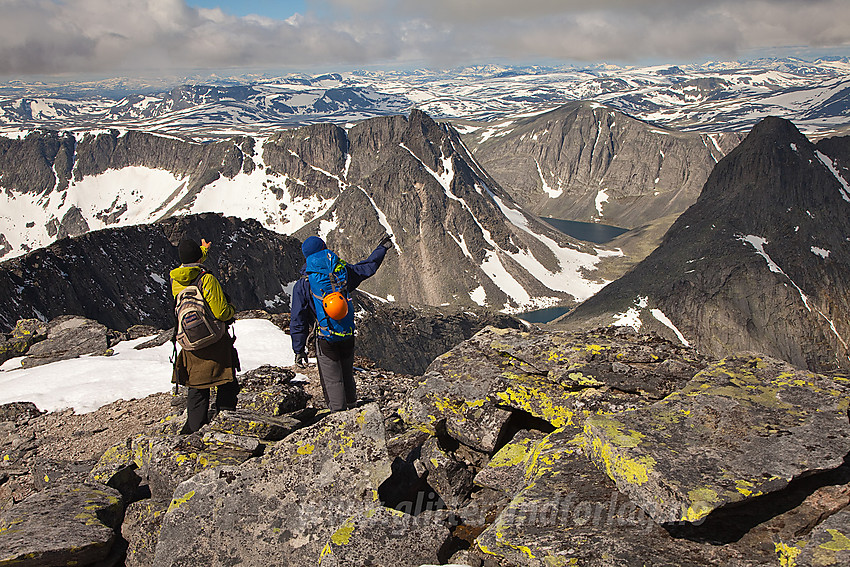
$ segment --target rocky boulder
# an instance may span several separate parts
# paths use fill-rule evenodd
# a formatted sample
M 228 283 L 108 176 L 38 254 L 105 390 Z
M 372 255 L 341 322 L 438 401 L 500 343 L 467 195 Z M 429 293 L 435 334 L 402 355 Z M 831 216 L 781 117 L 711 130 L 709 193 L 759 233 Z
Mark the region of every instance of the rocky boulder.
M 742 356 L 725 359 L 705 369 L 681 389 L 652 405 L 612 415 L 594 415 L 585 420 L 585 431 L 592 458 L 614 480 L 621 491 L 627 494 L 659 523 L 698 522 L 718 508 L 782 489 L 796 478 L 839 467 L 850 452 L 850 423 L 847 418 L 850 389 L 845 382 L 794 369 L 785 363 L 765 358 Z
M 46 338 L 48 330 L 46 324 L 37 319 L 25 319 L 17 322 L 11 333 L 5 334 L 0 334 L 0 364 L 12 358 L 24 355 L 34 343 Z
M 116 540 L 116 530 L 120 525 L 123 513 L 123 503 L 120 495 L 115 489 L 77 484 L 51 487 L 30 496 L 0 514 L 0 564 L 37 567 L 47 565 L 92 565 L 109 557 Z
M 42 365 L 61 360 L 66 360 L 88 354 L 106 355 L 110 346 L 107 328 L 98 322 L 77 316 L 62 316 L 51 321 L 48 328 L 46 339 L 31 346 L 27 352 L 27 356 L 22 361 L 22 365 L 26 368 Z
M 375 507 L 379 487 L 391 474 L 382 415 L 377 406 L 372 404 L 359 409 L 329 415 L 315 425 L 296 431 L 269 449 L 258 465 L 249 467 L 219 467 L 207 470 L 180 484 L 164 517 L 154 560 L 154 566 L 181 565 L 188 561 L 206 563 L 240 562 L 249 565 L 287 564 L 293 566 L 316 566 L 326 544 L 347 518 Z M 250 516 L 250 521 L 239 520 Z
M 601 330 L 590 333 L 559 333 L 534 330 L 524 332 L 486 328 L 467 341 L 435 360 L 403 409 L 403 417 L 411 425 L 434 434 L 442 428 L 454 439 L 479 451 L 491 453 L 503 443 L 510 418 L 529 415 L 545 422 L 552 428 L 582 422 L 585 416 L 598 411 L 616 411 L 632 407 L 646 398 L 659 399 L 671 392 L 676 385 L 683 384 L 705 365 L 702 358 L 693 351 L 654 337 L 634 337 L 625 332 L 620 338 L 616 330 Z

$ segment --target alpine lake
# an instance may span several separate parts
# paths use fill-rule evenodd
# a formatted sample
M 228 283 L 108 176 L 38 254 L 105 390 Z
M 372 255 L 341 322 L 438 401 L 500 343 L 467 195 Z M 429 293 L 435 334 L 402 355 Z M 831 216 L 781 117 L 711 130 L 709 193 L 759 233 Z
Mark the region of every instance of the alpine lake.
M 597 244 L 604 244 L 625 233 L 628 229 L 609 225 L 551 218 L 541 217 L 541 219 L 560 231 L 576 239 Z M 572 307 L 550 307 L 518 314 L 518 318 L 531 323 L 547 323 L 552 321 L 568 312 Z

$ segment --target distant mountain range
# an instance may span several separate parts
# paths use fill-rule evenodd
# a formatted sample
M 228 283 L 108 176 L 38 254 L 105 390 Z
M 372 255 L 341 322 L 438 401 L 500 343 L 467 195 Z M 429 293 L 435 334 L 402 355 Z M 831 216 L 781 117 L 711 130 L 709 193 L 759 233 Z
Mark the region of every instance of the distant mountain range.
M 0 85 L 0 133 L 15 134 L 35 128 L 86 131 L 108 128 L 145 130 L 199 139 L 228 137 L 237 134 L 267 134 L 281 128 L 328 121 L 342 125 L 381 115 L 406 114 L 415 107 L 438 119 L 458 121 L 470 129 L 481 128 L 483 122 L 512 120 L 529 113 L 543 112 L 573 101 L 593 100 L 638 119 L 675 129 L 705 132 L 747 132 L 762 116 L 773 115 L 791 120 L 807 135 L 825 135 L 844 128 L 850 111 L 850 62 L 846 58 L 808 62 L 796 59 L 760 60 L 744 63 L 709 63 L 683 66 L 624 67 L 600 65 L 585 68 L 480 66 L 439 72 L 424 70 L 390 72 L 364 71 L 316 76 L 290 75 L 282 77 L 249 75 L 239 77 L 198 79 L 169 86 L 128 80 L 75 83 L 27 84 L 15 81 Z

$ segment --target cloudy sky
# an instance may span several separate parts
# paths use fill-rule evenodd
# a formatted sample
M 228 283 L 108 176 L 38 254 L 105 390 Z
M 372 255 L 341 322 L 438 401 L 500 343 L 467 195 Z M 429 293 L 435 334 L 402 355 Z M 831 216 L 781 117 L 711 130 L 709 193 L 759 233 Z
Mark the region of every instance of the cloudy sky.
M 277 70 L 346 69 L 371 66 L 451 66 L 492 61 L 527 63 L 539 61 L 635 63 L 655 62 L 684 63 L 694 60 L 743 58 L 755 55 L 828 52 L 850 56 L 850 0 L 269 0 L 0 0 L 0 75 L 7 78 L 51 74 L 131 74 L 196 69 L 273 69 Z

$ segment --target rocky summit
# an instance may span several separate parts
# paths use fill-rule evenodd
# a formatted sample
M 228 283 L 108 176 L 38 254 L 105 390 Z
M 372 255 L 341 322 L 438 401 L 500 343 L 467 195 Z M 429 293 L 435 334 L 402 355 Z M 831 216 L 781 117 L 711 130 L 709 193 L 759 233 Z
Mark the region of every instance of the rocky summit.
M 125 417 L 146 400 L 120 402 L 87 415 L 43 414 L 21 403 L 0 408 L 1 488 L 14 484 L 20 488 L 0 503 L 0 565 L 323 565 L 515 567 L 565 565 L 836 566 L 846 564 L 850 534 L 845 517 L 850 506 L 850 382 L 840 375 L 816 374 L 764 356 L 743 354 L 718 360 L 652 334 L 639 334 L 627 327 L 578 332 L 485 328 L 434 360 L 418 378 L 358 366 L 357 378 L 364 400 L 352 410 L 329 414 L 314 386 L 292 382 L 292 369 L 265 367 L 245 374 L 237 411 L 222 411 L 197 434 L 181 435 L 180 396 L 158 395 L 145 411 L 149 421 L 111 431 L 112 445 L 91 446 L 91 434 L 65 435 L 56 425 L 67 422 L 104 431 L 104 420 Z M 11 476 L 27 461 L 45 477 L 27 491 Z
M 850 313 L 847 302 L 850 265 L 846 236 L 850 231 L 847 212 L 850 208 L 848 138 L 835 138 L 813 144 L 788 121 L 767 117 L 754 128 L 744 141 L 716 165 L 697 202 L 681 215 L 666 234 L 661 245 L 632 270 L 574 310 L 564 322 L 572 328 L 614 324 L 650 329 L 719 357 L 742 350 L 764 353 L 810 370 L 827 372 L 850 367 L 848 345 Z

